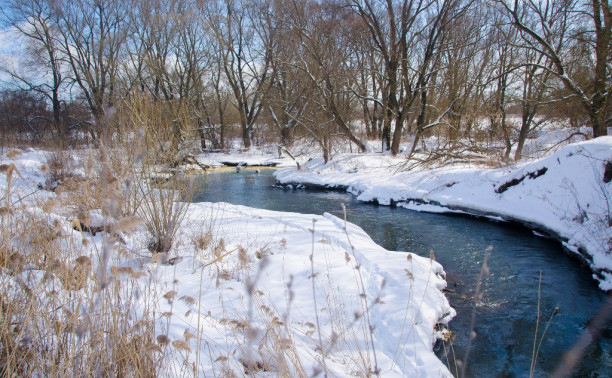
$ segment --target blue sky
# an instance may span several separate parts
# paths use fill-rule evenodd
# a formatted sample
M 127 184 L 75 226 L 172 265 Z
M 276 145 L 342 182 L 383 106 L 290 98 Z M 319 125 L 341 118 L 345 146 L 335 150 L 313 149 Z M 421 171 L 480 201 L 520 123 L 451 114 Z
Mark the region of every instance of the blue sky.
M 0 64 L 10 63 L 14 60 L 18 58 L 22 51 L 22 41 L 12 29 L 4 28 L 0 30 Z M 0 71 L 0 85 L 4 86 L 4 81 L 8 79 L 8 75 Z

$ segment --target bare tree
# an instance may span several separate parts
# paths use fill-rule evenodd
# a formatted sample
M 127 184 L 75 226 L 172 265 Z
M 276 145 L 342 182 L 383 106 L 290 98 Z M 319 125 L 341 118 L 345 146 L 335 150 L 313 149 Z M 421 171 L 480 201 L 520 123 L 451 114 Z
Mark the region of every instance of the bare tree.
M 349 34 L 343 33 L 342 22 L 353 15 L 345 9 L 334 4 L 305 2 L 296 12 L 295 27 L 301 52 L 298 67 L 309 81 L 308 85 L 312 87 L 314 105 L 321 110 L 328 120 L 332 124 L 362 152 L 366 150 L 366 144 L 358 138 L 353 131 L 349 121 L 354 101 L 351 89 L 351 80 L 348 66 L 350 50 Z M 330 159 L 331 137 L 327 128 L 322 134 L 326 138 L 318 138 L 319 144 L 323 147 L 325 160 Z
M 130 25 L 131 45 L 135 50 L 129 55 L 135 58 L 134 71 L 137 75 L 138 83 L 143 91 L 147 91 L 152 94 L 155 99 L 171 100 L 177 95 L 171 75 L 174 58 L 173 51 L 177 44 L 179 29 L 182 26 L 180 22 L 179 1 L 175 0 L 167 1 L 154 0 L 145 2 L 138 2 L 134 4 Z
M 65 128 L 61 118 L 61 100 L 60 92 L 64 81 L 62 56 L 58 48 L 58 32 L 53 19 L 54 10 L 50 0 L 17 0 L 4 4 L 0 13 L 10 26 L 26 39 L 27 45 L 28 60 L 25 67 L 18 68 L 4 63 L 0 68 L 14 79 L 21 90 L 29 90 L 39 93 L 49 100 L 52 110 L 52 118 L 48 120 L 55 131 L 55 135 L 58 141 L 64 141 Z
M 383 108 L 380 99 L 383 97 L 381 92 L 383 79 L 379 67 L 382 65 L 379 56 L 371 44 L 371 40 L 368 34 L 364 23 L 360 23 L 354 22 L 352 30 L 354 33 L 354 39 L 352 47 L 354 52 L 354 62 L 352 65 L 354 78 L 353 82 L 355 87 L 354 90 L 359 99 L 363 115 L 363 122 L 365 127 L 366 137 L 373 138 L 382 139 Z
M 213 61 L 210 74 L 210 85 L 213 91 L 209 98 L 208 102 L 202 104 L 202 108 L 204 112 L 207 125 L 202 127 L 206 127 L 208 137 L 213 141 L 213 147 L 220 149 L 225 148 L 225 131 L 228 125 L 228 119 L 227 115 L 231 95 L 227 89 L 223 86 L 223 53 L 217 41 L 213 40 L 211 42 L 214 61 Z
M 278 75 L 273 84 L 267 100 L 269 113 L 275 126 L 280 130 L 280 144 L 289 147 L 293 145 L 296 130 L 299 125 L 299 121 L 310 104 L 310 89 L 308 85 L 305 85 L 301 79 L 301 72 L 280 60 L 276 60 L 275 64 L 283 65 L 277 69 Z
M 204 121 L 201 110 L 204 106 L 203 98 L 207 85 L 203 80 L 204 76 L 210 70 L 209 63 L 210 55 L 208 49 L 208 40 L 201 27 L 203 20 L 194 5 L 189 2 L 184 1 L 179 4 L 176 15 L 178 24 L 176 41 L 173 47 L 173 61 L 170 73 L 170 83 L 174 92 L 171 100 L 174 119 L 173 124 L 176 145 L 174 149 L 178 151 L 179 143 L 184 141 L 185 135 L 199 133 L 201 144 L 203 140 L 201 131 Z
M 266 99 L 267 107 L 272 122 L 280 132 L 280 145 L 288 147 L 292 147 L 295 135 L 309 107 L 312 103 L 313 90 L 309 80 L 300 69 L 300 54 L 304 51 L 299 44 L 299 31 L 294 27 L 299 23 L 297 14 L 303 10 L 297 3 L 283 2 L 276 2 L 274 6 L 277 19 L 278 29 L 277 51 L 272 62 L 276 75 Z
M 441 62 L 437 71 L 436 78 L 430 85 L 433 95 L 438 97 L 437 101 L 433 100 L 428 108 L 448 109 L 446 118 L 448 143 L 452 143 L 464 137 L 471 138 L 472 128 L 477 121 L 480 96 L 478 92 L 483 83 L 485 73 L 490 64 L 493 51 L 490 45 L 492 41 L 491 35 L 494 30 L 488 23 L 486 10 L 481 7 L 472 7 L 465 11 L 463 16 L 453 18 L 445 29 L 451 30 L 440 53 Z
M 72 73 L 72 78 L 82 93 L 94 118 L 94 127 L 91 131 L 95 138 L 100 138 L 105 132 L 106 110 L 114 105 L 115 99 L 116 81 L 118 77 L 119 63 L 124 51 L 127 34 L 127 19 L 124 15 L 125 2 L 118 0 L 54 0 L 53 5 L 53 12 L 56 16 L 57 29 L 60 34 L 60 42 L 62 53 L 66 58 Z
M 392 124 L 395 124 L 399 140 L 407 112 L 406 106 L 411 106 L 415 98 L 411 89 L 402 85 L 402 78 L 407 76 L 408 72 L 402 75 L 402 70 L 408 71 L 409 48 L 414 42 L 419 26 L 418 21 L 427 8 L 431 6 L 431 2 L 409 0 L 380 2 L 371 0 L 352 0 L 351 4 L 355 10 L 362 18 L 367 26 L 377 52 L 381 57 L 384 69 L 382 94 L 383 98 L 379 100 L 384 109 L 384 117 L 382 135 L 383 150 L 391 149 L 393 154 L 398 154 L 400 145 L 391 145 L 391 136 Z M 410 90 L 407 94 L 404 90 Z
M 551 75 L 552 62 L 548 61 L 545 55 L 535 50 L 528 50 L 525 59 L 526 66 L 520 71 L 522 87 L 520 100 L 521 112 L 521 123 L 515 151 L 514 159 L 518 160 L 521 158 L 524 145 L 529 134 L 538 126 L 542 124 L 545 120 L 535 120 L 536 116 L 542 105 L 545 94 L 548 92 L 548 86 Z M 541 66 L 548 68 L 543 70 Z
M 542 54 L 551 62 L 550 66 L 536 62 L 525 63 L 549 72 L 569 91 L 571 95 L 576 97 L 589 117 L 594 137 L 606 135 L 606 126 L 612 121 L 608 116 L 608 104 L 612 95 L 610 76 L 611 72 L 610 61 L 612 57 L 612 10 L 608 0 L 574 0 L 516 1 L 497 0 L 501 10 L 509 17 L 509 21 L 519 30 L 524 43 L 523 48 L 537 51 Z M 581 61 L 588 65 L 588 76 L 585 81 L 576 74 L 583 71 L 571 64 L 576 57 L 569 53 L 572 47 L 578 44 L 583 46 L 589 56 Z
M 515 29 L 505 25 L 494 17 L 493 22 L 496 26 L 492 28 L 486 45 L 491 51 L 490 65 L 488 67 L 488 72 L 485 79 L 490 86 L 489 94 L 487 97 L 487 114 L 490 121 L 490 127 L 489 134 L 491 138 L 496 137 L 499 132 L 505 147 L 502 155 L 502 159 L 508 159 L 512 149 L 512 128 L 508 118 L 508 113 L 513 89 L 512 84 L 514 72 L 518 65 L 518 53 L 516 44 L 518 36 Z
M 411 90 L 411 95 L 406 96 L 409 100 L 408 105 L 412 106 L 414 99 L 418 97 L 419 105 L 414 141 L 410 153 L 414 152 L 424 132 L 441 124 L 442 119 L 456 107 L 459 99 L 455 96 L 446 109 L 438 109 L 436 118 L 432 122 L 427 122 L 427 117 L 430 101 L 431 84 L 435 82 L 441 62 L 442 54 L 447 47 L 447 38 L 451 33 L 454 22 L 466 22 L 458 21 L 474 3 L 474 1 L 458 1 L 435 2 L 429 11 L 426 20 L 426 26 L 417 39 L 418 45 L 423 52 L 419 56 L 420 60 L 414 63 L 415 68 L 410 69 L 404 68 L 404 85 Z M 393 153 L 393 146 L 399 147 L 401 135 L 396 135 L 397 131 L 396 127 L 392 149 Z M 449 66 L 462 63 L 458 59 L 452 62 L 448 62 Z M 467 65 L 462 69 L 468 69 Z M 411 70 L 415 74 L 410 74 Z
M 225 77 L 234 95 L 235 106 L 239 113 L 244 148 L 250 148 L 255 124 L 263 108 L 263 99 L 268 92 L 275 74 L 272 63 L 276 40 L 276 27 L 273 20 L 270 0 L 247 1 L 243 0 L 225 0 L 220 3 L 214 1 L 208 9 L 209 17 L 209 26 L 217 39 L 222 52 L 222 60 Z
M 388 1 L 382 2 L 371 0 L 353 0 L 349 3 L 361 17 L 367 26 L 375 48 L 381 59 L 384 68 L 382 93 L 384 97 L 379 101 L 385 109 L 382 136 L 384 149 L 390 149 L 393 154 L 398 154 L 404 127 L 412 113 L 416 113 L 416 129 L 415 146 L 424 131 L 439 123 L 426 123 L 426 112 L 428 108 L 430 90 L 429 86 L 436 73 L 445 39 L 449 31 L 448 26 L 453 19 L 460 16 L 471 3 L 460 1 L 444 1 L 444 2 L 417 0 Z M 394 127 L 392 141 L 391 136 L 392 125 Z M 419 109 L 413 109 L 417 104 Z
M 15 142 L 38 143 L 44 140 L 45 134 L 48 129 L 48 122 L 50 115 L 44 96 L 37 92 L 20 90 L 15 91 L 7 90 L 3 90 L 0 94 L 0 128 L 2 135 L 0 140 L 4 143 L 9 142 Z

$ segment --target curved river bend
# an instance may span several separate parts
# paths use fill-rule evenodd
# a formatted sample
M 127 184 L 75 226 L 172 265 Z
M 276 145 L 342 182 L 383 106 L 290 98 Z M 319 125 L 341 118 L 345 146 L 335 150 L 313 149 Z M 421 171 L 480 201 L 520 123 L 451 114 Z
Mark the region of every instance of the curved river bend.
M 241 173 L 217 173 L 199 176 L 196 185 L 204 190 L 194 198 L 194 202 L 208 201 L 216 202 L 220 201 L 272 210 L 316 214 L 327 212 L 342 217 L 341 202 L 347 206 L 349 221 L 360 226 L 379 244 L 388 250 L 413 252 L 428 257 L 431 249 L 447 273 L 448 288 L 446 295 L 458 314 L 450 323 L 450 329 L 457 334 L 452 349 L 457 359 L 463 358 L 470 328 L 471 313 L 475 305 L 477 313 L 475 330 L 477 337 L 473 340 L 467 372 L 472 377 L 501 376 L 529 376 L 536 324 L 539 276 L 542 271 L 540 335 L 558 305 L 558 312 L 552 318 L 541 345 L 535 376 L 547 376 L 555 369 L 563 354 L 573 343 L 607 297 L 598 288 L 588 268 L 579 265 L 577 260 L 566 255 L 558 243 L 537 237 L 524 228 L 462 216 L 421 213 L 404 209 L 361 203 L 348 194 L 335 191 L 292 190 L 275 187 L 275 180 L 270 169 L 260 173 L 244 168 Z M 576 375 L 582 377 L 612 376 L 612 322 L 608 322 L 600 341 L 589 348 Z M 490 274 L 482 283 L 483 298 L 475 304 L 473 298 L 474 289 L 487 246 L 494 246 L 488 258 Z M 444 349 L 449 350 L 449 345 L 438 345 L 437 355 L 445 362 Z M 450 370 L 454 373 L 453 357 L 449 357 Z

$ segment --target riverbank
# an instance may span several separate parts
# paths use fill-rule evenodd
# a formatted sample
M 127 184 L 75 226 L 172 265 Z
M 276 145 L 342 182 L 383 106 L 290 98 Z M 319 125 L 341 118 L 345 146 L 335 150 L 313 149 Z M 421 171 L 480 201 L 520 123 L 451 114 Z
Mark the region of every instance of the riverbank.
M 602 290 L 612 290 L 612 183 L 612 137 L 603 137 L 588 141 L 571 144 L 546 157 L 501 168 L 492 168 L 472 163 L 459 163 L 440 166 L 423 164 L 413 165 L 403 157 L 393 157 L 378 153 L 356 154 L 338 154 L 326 165 L 322 158 L 316 158 L 302 165 L 301 170 L 286 168 L 278 171 L 275 176 L 280 183 L 294 187 L 305 185 L 346 189 L 362 201 L 400 206 L 419 211 L 440 212 L 458 211 L 499 220 L 520 222 L 543 234 L 548 234 L 559 238 L 565 248 L 578 256 L 589 265 Z
M 253 209 L 224 203 L 192 204 L 181 219 L 170 250 L 166 253 L 151 254 L 151 234 L 142 218 L 116 212 L 133 184 L 107 163 L 107 152 L 83 150 L 62 154 L 28 148 L 6 150 L 0 157 L 2 175 L 0 180 L 1 208 L 0 273 L 3 313 L 2 340 L 14 340 L 16 347 L 7 355 L 27 376 L 30 371 L 68 373 L 78 362 L 80 371 L 95 372 L 136 368 L 159 376 L 272 374 L 280 376 L 313 376 L 325 371 L 328 376 L 367 375 L 375 370 L 386 376 L 451 376 L 447 368 L 432 351 L 435 341 L 448 336 L 443 327 L 455 314 L 442 291 L 446 286 L 444 268 L 432 258 L 393 253 L 375 244 L 363 230 L 332 215 L 304 215 Z M 52 159 L 62 166 L 51 166 Z

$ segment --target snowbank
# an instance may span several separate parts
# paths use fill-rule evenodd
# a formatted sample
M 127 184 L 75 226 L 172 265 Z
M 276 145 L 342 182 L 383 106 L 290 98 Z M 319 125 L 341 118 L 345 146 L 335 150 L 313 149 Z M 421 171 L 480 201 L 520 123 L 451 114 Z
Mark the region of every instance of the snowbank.
M 199 163 L 215 168 L 225 166 L 247 166 L 270 167 L 281 167 L 296 166 L 295 161 L 288 156 L 284 151 L 279 151 L 277 146 L 273 145 L 266 145 L 260 147 L 254 146 L 247 150 L 235 148 L 224 152 L 208 152 L 196 154 L 196 158 Z M 193 169 L 197 170 L 200 167 L 194 166 Z
M 322 368 L 319 341 L 320 336 L 327 367 L 333 376 L 346 376 L 376 368 L 367 329 L 374 327 L 373 339 L 378 367 L 384 376 L 450 376 L 449 372 L 432 351 L 433 344 L 441 334 L 436 331 L 436 323 L 446 323 L 455 314 L 441 291 L 446 285 L 441 265 L 434 261 L 411 254 L 389 252 L 374 243 L 364 231 L 352 224 L 347 225 L 348 238 L 344 230 L 345 222 L 327 213 L 322 216 L 275 212 L 227 204 L 194 203 L 185 222 L 190 227 L 181 231 L 183 240 L 198 234 L 206 220 L 214 220 L 215 235 L 225 241 L 225 250 L 231 253 L 214 265 L 202 269 L 201 265 L 213 259 L 215 255 L 199 258 L 185 258 L 174 269 L 160 268 L 161 281 L 165 288 L 201 300 L 200 328 L 213 352 L 208 365 L 203 364 L 201 374 L 212 374 L 217 367 L 215 361 L 224 361 L 231 370 L 240 371 L 245 360 L 273 364 L 266 369 L 278 373 L 294 353 L 301 363 L 290 366 L 291 375 L 310 375 Z M 196 327 L 198 306 L 174 302 L 170 338 L 181 338 L 186 327 Z M 190 253 L 188 246 L 178 253 L 184 256 Z M 249 338 L 248 327 L 254 328 L 254 334 Z
M 404 158 L 396 158 L 379 154 L 352 155 L 346 154 L 335 156 L 333 161 L 325 165 L 322 159 L 315 159 L 305 165 L 301 171 L 288 168 L 276 172 L 277 181 L 286 184 L 306 184 L 328 187 L 345 188 L 363 201 L 372 201 L 387 205 L 394 204 L 421 211 L 461 211 L 481 216 L 521 222 L 543 233 L 558 237 L 566 248 L 584 259 L 592 269 L 603 290 L 612 290 L 612 183 L 612 137 L 602 137 L 593 140 L 569 145 L 544 158 L 499 169 L 493 169 L 464 164 L 433 168 L 423 166 L 406 171 Z

